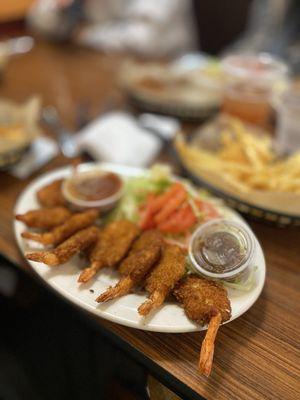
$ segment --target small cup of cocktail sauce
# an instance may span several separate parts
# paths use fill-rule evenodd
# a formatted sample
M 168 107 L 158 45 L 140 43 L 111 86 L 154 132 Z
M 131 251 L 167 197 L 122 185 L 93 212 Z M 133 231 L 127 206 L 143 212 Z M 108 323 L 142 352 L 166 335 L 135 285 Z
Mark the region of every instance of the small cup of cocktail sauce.
M 235 221 L 223 219 L 216 219 L 203 224 L 195 231 L 191 239 L 189 247 L 189 257 L 195 269 L 203 275 L 212 278 L 216 278 L 228 280 L 233 280 L 241 276 L 246 275 L 252 265 L 252 262 L 256 244 L 254 235 L 246 225 Z
M 117 174 L 97 169 L 87 171 L 74 173 L 71 177 L 65 180 L 62 187 L 63 194 L 66 199 L 73 208 L 78 210 L 82 210 L 91 208 L 95 208 L 103 212 L 111 210 L 117 203 L 120 199 L 123 193 L 123 181 Z

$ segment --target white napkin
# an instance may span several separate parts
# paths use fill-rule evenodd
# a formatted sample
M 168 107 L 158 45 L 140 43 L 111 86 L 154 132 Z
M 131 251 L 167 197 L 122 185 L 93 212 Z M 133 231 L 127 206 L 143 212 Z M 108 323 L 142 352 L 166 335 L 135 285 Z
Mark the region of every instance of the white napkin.
M 140 126 L 151 131 L 156 131 L 161 138 L 165 140 L 169 140 L 173 139 L 178 131 L 180 130 L 181 126 L 178 120 L 172 117 L 163 116 L 149 113 L 143 113 L 138 117 L 138 121 Z
M 111 112 L 102 117 L 98 118 L 80 131 L 76 136 L 77 145 L 81 149 L 86 151 L 96 160 L 122 164 L 139 167 L 143 167 L 149 165 L 154 159 L 160 151 L 162 144 L 161 140 L 139 126 L 136 119 L 132 116 L 124 112 Z

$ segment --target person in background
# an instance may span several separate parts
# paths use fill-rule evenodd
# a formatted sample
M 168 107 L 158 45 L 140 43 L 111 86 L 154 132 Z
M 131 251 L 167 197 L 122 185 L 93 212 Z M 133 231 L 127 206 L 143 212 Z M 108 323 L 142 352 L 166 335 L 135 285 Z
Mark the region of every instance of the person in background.
M 234 2 L 223 3 L 213 2 L 214 12 L 210 11 L 209 6 L 206 2 L 171 0 L 154 0 L 150 1 L 136 0 L 37 0 L 28 15 L 28 20 L 32 28 L 39 32 L 52 38 L 63 40 L 71 38 L 77 42 L 83 44 L 106 51 L 112 51 L 132 53 L 150 57 L 157 57 L 177 55 L 194 50 L 198 47 L 210 52 L 202 37 L 204 27 L 212 43 L 219 41 L 223 43 L 223 48 L 218 48 L 218 53 L 239 52 L 269 52 L 278 56 L 290 63 L 294 72 L 300 72 L 300 2 L 296 0 L 244 0 L 240 3 Z M 228 29 L 228 24 L 236 24 L 236 18 L 245 19 L 246 25 L 242 34 L 237 37 L 231 37 L 231 43 L 224 44 L 221 39 L 212 40 L 211 38 L 223 35 Z M 226 10 L 227 20 L 220 19 L 220 15 Z M 206 23 L 207 17 L 211 20 Z
M 150 57 L 160 57 L 180 54 L 195 49 L 195 36 L 190 1 L 174 0 L 154 0 L 150 1 L 134 0 L 38 0 L 31 9 L 28 16 L 28 22 L 33 29 L 53 39 L 62 40 L 71 38 L 78 43 L 106 51 L 122 52 L 124 51 Z

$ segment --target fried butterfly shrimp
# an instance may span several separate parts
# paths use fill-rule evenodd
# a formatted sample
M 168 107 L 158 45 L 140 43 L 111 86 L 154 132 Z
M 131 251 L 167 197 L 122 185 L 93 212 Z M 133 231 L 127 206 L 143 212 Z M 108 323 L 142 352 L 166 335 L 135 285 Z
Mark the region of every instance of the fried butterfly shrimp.
M 64 205 L 66 204 L 66 201 L 63 196 L 61 188 L 62 187 L 63 179 L 58 179 L 45 186 L 38 190 L 36 195 L 39 202 L 43 207 L 52 207 Z
M 23 222 L 25 224 L 29 227 L 34 228 L 45 229 L 49 229 L 62 224 L 71 216 L 71 212 L 66 208 L 61 206 L 59 207 L 53 207 L 53 208 L 30 210 L 23 214 L 18 214 L 15 218 L 19 221 Z
M 124 295 L 130 292 L 131 289 L 140 284 L 155 264 L 159 259 L 161 254 L 162 242 L 155 241 L 152 243 L 147 244 L 144 248 L 140 249 L 128 256 L 128 260 L 132 265 L 128 270 L 129 272 L 120 279 L 116 286 L 109 288 L 95 300 L 98 302 L 104 302 Z
M 143 232 L 141 236 L 134 242 L 129 254 L 121 263 L 119 267 L 119 272 L 123 275 L 127 275 L 130 271 L 136 264 L 135 259 L 135 254 L 141 250 L 147 248 L 148 245 L 157 243 L 158 245 L 162 245 L 163 241 L 162 234 L 157 230 L 149 230 L 144 232 Z
M 63 224 L 58 226 L 54 228 L 49 232 L 40 233 L 24 231 L 21 235 L 23 238 L 32 240 L 40 243 L 44 245 L 56 245 L 61 243 L 68 238 L 78 231 L 87 227 L 93 224 L 98 216 L 98 210 L 89 210 L 84 212 L 74 214 L 66 220 Z
M 209 324 L 205 338 L 202 344 L 199 365 L 200 372 L 209 377 L 212 366 L 215 338 L 220 324 L 230 319 L 231 315 L 231 306 L 227 295 L 227 291 L 217 282 L 205 279 L 195 275 L 191 275 L 179 282 L 173 293 L 178 301 L 182 304 L 187 315 L 193 321 L 202 325 Z
M 100 232 L 98 240 L 94 248 L 91 252 L 90 257 L 91 266 L 83 270 L 78 279 L 78 282 L 84 283 L 91 279 L 100 269 L 107 267 L 113 267 L 119 263 L 127 254 L 134 240 L 136 239 L 140 232 L 139 228 L 136 225 L 129 221 L 123 220 L 111 222 Z
M 56 248 L 50 251 L 43 251 L 26 254 L 26 258 L 32 261 L 41 262 L 50 266 L 55 266 L 66 263 L 72 256 L 81 251 L 85 249 L 97 240 L 99 231 L 94 225 L 90 227 L 86 228 L 79 231 L 62 243 Z
M 178 281 L 182 278 L 185 273 L 185 252 L 179 247 L 175 245 L 165 245 L 160 262 L 155 267 L 147 279 L 145 287 L 150 295 L 149 299 L 144 302 L 138 309 L 139 314 L 145 316 L 160 306 Z

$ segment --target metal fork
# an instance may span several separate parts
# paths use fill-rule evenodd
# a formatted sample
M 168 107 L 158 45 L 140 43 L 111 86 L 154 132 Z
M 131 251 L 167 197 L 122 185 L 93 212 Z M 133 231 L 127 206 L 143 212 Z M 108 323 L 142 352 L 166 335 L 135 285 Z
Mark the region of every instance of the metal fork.
M 64 156 L 68 158 L 72 158 L 77 157 L 80 153 L 73 134 L 69 130 L 65 129 L 61 122 L 58 114 L 55 108 L 51 106 L 43 108 L 42 115 L 42 121 L 46 123 L 52 130 L 55 134 L 61 151 Z

